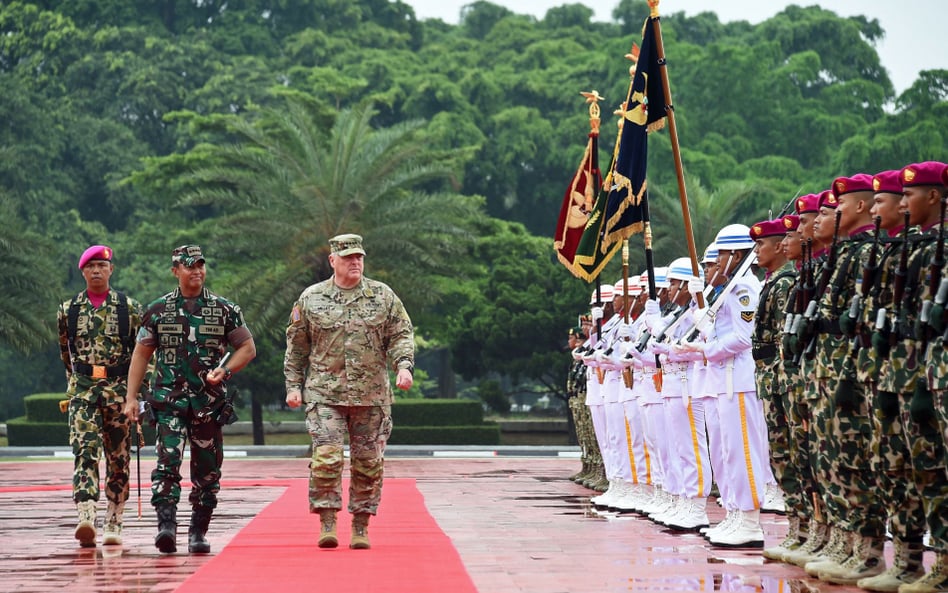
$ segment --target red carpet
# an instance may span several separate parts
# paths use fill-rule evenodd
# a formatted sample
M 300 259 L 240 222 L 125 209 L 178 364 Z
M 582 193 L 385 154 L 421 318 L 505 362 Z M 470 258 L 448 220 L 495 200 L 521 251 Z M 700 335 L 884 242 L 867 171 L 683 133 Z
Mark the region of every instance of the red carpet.
M 339 515 L 340 548 L 320 549 L 315 545 L 319 527 L 318 515 L 308 513 L 308 480 L 292 480 L 282 496 L 269 505 L 235 536 L 227 546 L 176 589 L 176 593 L 207 593 L 275 591 L 281 593 L 332 591 L 384 593 L 476 593 L 476 589 L 450 540 L 438 526 L 425 507 L 423 498 L 412 479 L 385 480 L 379 514 L 370 521 L 369 532 L 372 548 L 368 550 L 350 550 L 348 546 L 351 516 L 344 512 Z

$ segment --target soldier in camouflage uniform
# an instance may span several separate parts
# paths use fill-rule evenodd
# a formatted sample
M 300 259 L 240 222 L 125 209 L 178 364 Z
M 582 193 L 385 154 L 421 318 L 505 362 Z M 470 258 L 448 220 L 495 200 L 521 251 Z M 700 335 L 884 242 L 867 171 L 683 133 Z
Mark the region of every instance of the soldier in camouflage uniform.
M 370 547 L 367 530 L 370 515 L 376 514 L 381 495 L 385 447 L 392 429 L 391 410 L 393 399 L 388 370 L 396 372 L 396 386 L 406 391 L 413 384 L 414 342 L 412 322 L 400 300 L 388 285 L 363 277 L 364 252 L 360 235 L 345 234 L 331 238 L 329 260 L 334 276 L 304 290 L 292 309 L 286 333 L 287 345 L 284 364 L 288 405 L 295 408 L 305 401 L 307 426 L 313 441 L 309 497 L 310 512 L 319 513 L 321 526 L 317 545 L 323 549 L 337 547 L 336 514 L 342 507 L 342 477 L 344 462 L 344 437 L 349 436 L 351 467 L 348 510 L 353 516 L 350 549 L 366 549 Z
M 911 225 L 919 225 L 921 232 L 918 246 L 912 249 L 907 263 L 904 301 L 898 315 L 893 317 L 890 332 L 895 333 L 896 348 L 904 352 L 904 358 L 898 359 L 890 353 L 893 366 L 892 372 L 901 376 L 898 386 L 900 409 L 910 450 L 913 475 L 922 500 L 931 537 L 930 545 L 937 556 L 931 569 L 926 575 L 910 584 L 903 584 L 898 589 L 900 593 L 932 593 L 948 590 L 948 479 L 946 475 L 946 445 L 937 419 L 932 392 L 923 373 L 924 363 L 920 359 L 925 348 L 924 335 L 919 332 L 918 315 L 924 300 L 931 298 L 929 283 L 930 265 L 938 244 L 943 210 L 941 205 L 948 189 L 944 184 L 943 175 L 946 165 L 940 162 L 929 161 L 905 166 L 900 173 L 903 190 L 901 207 L 909 212 Z M 932 385 L 938 386 L 940 380 L 933 372 Z
M 802 348 L 795 333 L 795 324 L 800 323 L 814 287 L 816 274 L 826 254 L 831 236 L 832 228 L 827 233 L 817 233 L 816 222 L 820 215 L 820 194 L 808 194 L 796 200 L 797 230 L 800 243 L 801 271 L 794 289 L 799 291 L 794 297 L 794 316 L 791 327 L 786 329 L 782 343 L 783 370 L 792 407 L 788 411 L 791 445 L 791 460 L 801 481 L 802 504 L 806 513 L 807 532 L 800 545 L 794 545 L 781 554 L 782 561 L 800 566 L 817 557 L 829 538 L 829 526 L 823 512 L 821 485 L 816 481 L 813 470 L 814 445 L 818 441 L 810 439 L 810 432 L 813 427 L 811 402 L 818 397 L 815 383 L 811 381 L 812 361 L 803 356 Z
M 172 251 L 172 272 L 178 280 L 178 288 L 147 305 L 129 373 L 130 381 L 140 380 L 152 355 L 157 352 L 155 377 L 148 402 L 157 423 L 157 465 L 152 474 L 152 503 L 158 516 L 158 532 L 154 543 L 163 554 L 176 552 L 177 506 L 180 496 L 181 467 L 185 444 L 190 443 L 191 514 L 188 550 L 192 553 L 209 553 L 210 546 L 205 537 L 214 510 L 217 506 L 223 456 L 222 426 L 234 420 L 232 400 L 228 397 L 225 382 L 254 358 L 256 353 L 253 337 L 238 305 L 209 291 L 205 286 L 206 274 L 205 259 L 199 245 L 184 245 Z M 139 414 L 138 389 L 130 386 L 125 412 L 137 420 Z M 224 365 L 224 357 L 229 347 L 234 349 Z
M 767 272 L 759 298 L 752 341 L 752 354 L 756 368 L 755 378 L 758 394 L 763 403 L 764 413 L 769 441 L 770 464 L 777 487 L 790 498 L 799 495 L 798 483 L 795 479 L 792 466 L 788 462 L 790 436 L 787 419 L 788 397 L 779 367 L 778 344 L 784 324 L 790 288 L 793 283 L 795 271 L 780 247 L 787 233 L 787 228 L 782 219 L 758 222 L 750 227 L 750 236 L 756 243 L 757 263 Z M 799 534 L 800 516 L 793 510 L 794 505 L 784 502 L 790 525 L 790 533 L 795 541 Z M 767 548 L 764 552 L 765 557 L 773 556 L 773 551 Z
M 887 337 L 879 333 L 874 348 L 871 339 L 879 311 L 893 311 L 893 283 L 900 260 L 904 229 L 910 245 L 916 245 L 919 232 L 915 226 L 904 227 L 904 218 L 900 211 L 902 188 L 899 169 L 876 174 L 873 179 L 874 197 L 870 213 L 879 225 L 880 237 L 872 249 L 876 252 L 875 262 L 864 273 L 859 292 L 868 292 L 861 319 L 857 320 L 853 333 L 862 342 L 857 355 L 857 381 L 865 385 L 872 397 L 871 416 L 873 424 L 871 436 L 872 468 L 878 481 L 878 491 L 887 512 L 894 550 L 893 563 L 884 573 L 859 580 L 857 586 L 874 591 L 897 591 L 900 585 L 913 582 L 923 575 L 923 537 L 925 530 L 925 518 L 921 498 L 912 475 L 910 450 L 899 402 L 899 384 L 905 380 L 904 374 L 893 370 L 892 359 L 905 360 L 898 343 L 891 359 Z M 841 319 L 845 320 L 851 314 L 845 313 Z
M 73 499 L 77 506 L 79 521 L 74 534 L 82 547 L 94 547 L 96 543 L 96 508 L 99 497 L 99 451 L 104 453 L 106 469 L 106 496 L 108 503 L 104 528 L 103 545 L 121 544 L 123 510 L 129 493 L 130 438 L 131 423 L 123 411 L 125 401 L 129 360 L 134 344 L 134 336 L 141 324 L 141 304 L 110 288 L 110 278 L 114 269 L 112 249 L 103 245 L 95 245 L 84 251 L 78 265 L 86 282 L 86 290 L 60 305 L 57 316 L 61 357 L 66 369 L 70 438 L 74 458 Z
M 872 245 L 870 210 L 874 193 L 871 175 L 859 174 L 850 177 L 839 177 L 833 183 L 832 196 L 836 201 L 836 220 L 838 224 L 839 245 L 828 261 L 836 263 L 819 298 L 818 308 L 809 325 L 814 345 L 814 367 L 819 396 L 814 407 L 814 419 L 820 444 L 815 470 L 817 479 L 824 484 L 824 501 L 838 544 L 825 550 L 823 559 L 808 562 L 805 566 L 807 573 L 834 584 L 855 584 L 859 579 L 878 575 L 886 570 L 883 552 L 885 540 L 884 510 L 876 486 L 876 477 L 871 471 L 869 399 L 864 385 L 856 381 L 853 344 L 840 325 L 840 316 L 847 313 Z
M 572 416 L 576 440 L 581 452 L 581 470 L 569 477 L 572 482 L 581 483 L 589 476 L 592 470 L 592 452 L 589 448 L 590 442 L 588 433 L 591 429 L 591 420 L 587 415 L 585 403 L 586 377 L 586 368 L 581 359 L 575 359 L 571 355 L 566 388 L 568 406 Z M 571 352 L 578 347 L 585 341 L 586 337 L 582 327 L 578 326 L 569 329 L 568 336 L 568 347 Z

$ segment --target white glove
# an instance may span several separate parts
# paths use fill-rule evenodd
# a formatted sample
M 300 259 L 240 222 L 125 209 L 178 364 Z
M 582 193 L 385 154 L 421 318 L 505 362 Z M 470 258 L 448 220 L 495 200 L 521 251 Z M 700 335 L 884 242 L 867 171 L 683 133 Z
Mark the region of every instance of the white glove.
M 619 339 L 624 340 L 631 340 L 633 337 L 633 329 L 631 323 L 621 322 L 618 326 L 616 330 L 616 335 Z
M 703 279 L 698 276 L 691 276 L 688 281 L 688 289 L 692 296 L 699 294 L 704 292 L 705 288 L 705 284 Z
M 604 311 L 602 307 L 592 307 L 591 312 L 592 319 L 594 324 L 602 319 L 604 315 Z
M 685 340 L 686 341 L 682 341 L 679 347 L 682 351 L 699 352 L 704 352 L 706 344 L 702 342 L 693 342 Z
M 646 301 L 644 307 L 644 311 L 647 316 L 652 317 L 661 317 L 661 307 L 659 301 L 656 299 L 650 299 Z
M 652 341 L 651 348 L 655 353 L 659 354 L 663 354 L 667 355 L 671 350 L 671 345 L 667 342 L 658 342 Z
M 691 310 L 692 319 L 696 325 L 704 318 L 707 313 L 708 309 L 707 307 L 696 307 Z
M 586 366 L 595 368 L 599 366 L 596 357 L 598 350 L 588 350 L 582 354 L 582 360 Z
M 572 358 L 576 361 L 578 361 L 582 360 L 582 354 L 580 351 L 582 347 L 582 346 L 574 348 L 575 349 L 571 350 L 571 354 Z

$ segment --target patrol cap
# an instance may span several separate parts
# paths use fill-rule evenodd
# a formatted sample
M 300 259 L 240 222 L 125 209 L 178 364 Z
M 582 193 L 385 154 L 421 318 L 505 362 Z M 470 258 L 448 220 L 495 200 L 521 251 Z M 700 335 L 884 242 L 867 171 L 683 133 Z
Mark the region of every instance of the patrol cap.
M 781 220 L 785 228 L 786 232 L 796 231 L 799 227 L 800 219 L 798 215 L 784 215 Z
M 756 241 L 757 239 L 774 236 L 783 236 L 787 234 L 787 229 L 782 219 L 775 219 L 758 222 L 751 226 L 749 234 L 751 239 Z
M 183 245 L 176 248 L 172 251 L 171 260 L 173 265 L 177 264 L 181 264 L 187 267 L 191 267 L 196 263 L 205 261 L 200 245 Z
M 874 192 L 873 181 L 873 176 L 865 173 L 859 173 L 850 177 L 838 177 L 834 182 L 832 186 L 833 195 L 837 198 L 841 196 L 849 193 L 867 191 Z
M 827 207 L 825 208 L 835 209 L 838 207 L 838 203 L 837 198 L 833 190 L 825 190 L 819 194 L 819 200 L 818 204 L 819 208 L 820 208 Z
M 694 275 L 692 270 L 690 257 L 680 257 L 671 262 L 668 267 L 667 278 L 670 280 L 688 281 Z
M 873 176 L 873 189 L 875 193 L 888 193 L 900 195 L 903 193 L 902 187 L 903 187 L 900 176 L 901 170 L 889 170 L 878 173 Z
M 911 164 L 903 168 L 900 173 L 900 177 L 903 187 L 918 186 L 941 186 L 946 185 L 945 175 L 944 173 L 946 164 L 938 161 L 926 161 L 921 163 Z
M 743 224 L 736 223 L 725 226 L 718 233 L 714 241 L 719 251 L 724 250 L 736 250 L 753 249 L 756 243 L 750 238 L 750 228 Z
M 78 267 L 81 270 L 88 262 L 98 260 L 111 262 L 113 257 L 113 252 L 110 247 L 103 245 L 94 245 L 87 248 L 79 258 Z
M 601 284 L 599 290 L 602 302 L 605 303 L 612 302 L 614 295 L 614 286 L 607 284 Z M 597 301 L 597 295 L 596 290 L 593 290 L 589 305 L 595 305 Z
M 362 245 L 362 236 L 355 234 L 341 234 L 329 239 L 332 254 L 342 257 L 354 254 L 366 255 Z
M 568 328 L 568 336 L 584 337 L 582 327 L 580 326 L 576 326 Z
M 796 207 L 796 214 L 798 215 L 806 213 L 818 213 L 819 209 L 819 194 L 807 194 L 797 199 L 795 209 Z

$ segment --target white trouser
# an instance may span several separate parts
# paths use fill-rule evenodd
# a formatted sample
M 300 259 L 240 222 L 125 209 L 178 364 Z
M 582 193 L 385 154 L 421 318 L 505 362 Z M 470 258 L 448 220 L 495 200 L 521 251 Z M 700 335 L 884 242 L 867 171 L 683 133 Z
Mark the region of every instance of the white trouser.
M 605 402 L 605 414 L 607 438 L 609 452 L 608 457 L 604 454 L 604 463 L 607 478 L 611 480 L 616 479 L 628 482 L 632 482 L 632 477 L 629 462 L 626 422 L 623 403 L 617 402 Z
M 660 449 L 666 445 L 664 431 L 664 420 L 663 405 L 659 403 L 642 404 L 645 445 L 649 453 L 653 483 L 657 485 L 664 485 L 664 468 L 662 464 L 662 455 Z
M 735 509 L 746 511 L 757 509 L 763 501 L 763 497 L 768 479 L 769 457 L 766 427 L 762 404 L 757 398 L 755 391 L 734 393 L 733 397 L 719 396 L 717 402 L 718 421 L 729 495 L 725 497 L 725 504 L 732 503 Z M 718 482 L 719 489 L 724 487 Z
M 711 488 L 712 477 L 705 422 L 704 399 L 691 399 L 688 405 L 689 397 L 681 398 L 666 398 L 665 410 L 668 433 L 674 440 L 676 464 L 680 473 L 681 487 L 680 494 L 689 498 L 707 497 Z
M 651 466 L 652 462 L 650 458 L 651 452 L 646 447 L 643 411 L 636 398 L 623 402 L 624 411 L 629 428 L 629 446 L 631 453 L 629 460 L 633 481 L 640 484 L 652 484 Z

